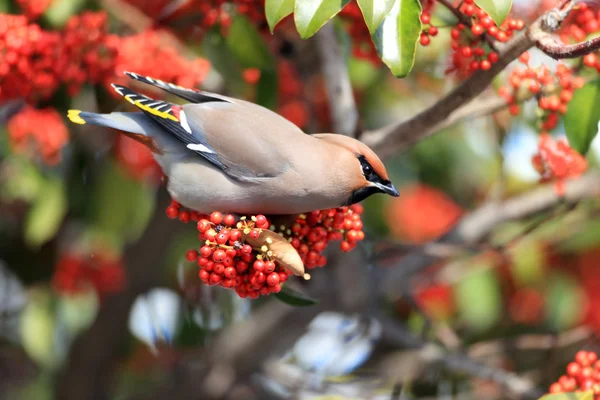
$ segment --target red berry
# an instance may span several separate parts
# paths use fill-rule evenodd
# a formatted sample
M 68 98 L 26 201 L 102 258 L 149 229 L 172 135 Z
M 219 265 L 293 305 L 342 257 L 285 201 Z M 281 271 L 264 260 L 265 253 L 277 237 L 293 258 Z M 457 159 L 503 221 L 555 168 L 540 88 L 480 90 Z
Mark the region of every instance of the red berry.
M 200 269 L 199 272 L 199 277 L 202 281 L 206 282 L 209 280 L 210 274 L 209 272 L 204 269 Z
M 224 272 L 225 268 L 224 264 L 220 263 L 215 263 L 213 267 L 213 272 L 217 274 L 222 275 Z
M 223 219 L 223 223 L 227 226 L 233 226 L 235 223 L 235 217 L 231 214 L 227 214 Z
M 348 252 L 352 250 L 353 248 L 353 246 L 347 241 L 343 241 L 340 245 L 341 250 L 345 252 Z
M 212 284 L 216 284 L 220 282 L 222 278 L 221 275 L 217 274 L 213 272 L 213 273 L 210 274 L 209 282 Z
M 179 214 L 179 209 L 173 206 L 169 206 L 166 210 L 166 215 L 167 213 L 168 218 L 173 219 L 177 218 Z
M 264 272 L 266 273 L 270 273 L 274 271 L 276 266 L 274 262 L 272 261 L 266 261 L 264 264 Z
M 190 211 L 181 211 L 179 214 L 179 218 L 181 222 L 186 223 L 190 222 L 191 216 L 189 212 Z
M 460 38 L 461 34 L 459 30 L 454 28 L 451 31 L 451 35 L 452 39 L 457 40 Z
M 223 261 L 226 257 L 227 256 L 225 251 L 221 249 L 217 249 L 213 254 L 213 259 L 214 261 L 219 263 Z
M 190 262 L 196 261 L 198 257 L 198 252 L 194 250 L 188 250 L 186 254 L 186 259 Z
M 242 232 L 240 230 L 236 229 L 232 229 L 230 232 L 230 234 L 229 238 L 230 242 L 234 243 L 241 240 L 242 236 Z
M 223 229 L 216 235 L 215 239 L 216 243 L 222 245 L 226 244 L 229 239 L 229 232 L 227 229 Z
M 586 66 L 591 67 L 595 67 L 596 63 L 596 56 L 593 54 L 588 54 L 584 56 L 583 61 Z
M 568 375 L 574 377 L 578 377 L 581 371 L 581 366 L 578 364 L 574 362 L 572 362 L 568 364 L 566 370 Z
M 427 33 L 431 36 L 436 36 L 438 33 L 438 28 L 434 26 L 430 26 L 428 29 Z
M 430 39 L 428 35 L 424 33 L 423 32 L 420 36 L 420 43 L 422 46 L 426 46 L 429 45 L 430 41 Z
M 484 18 L 480 20 L 482 27 L 487 29 L 495 25 L 493 21 L 490 17 L 484 17 Z
M 202 267 L 207 265 L 209 261 L 209 259 L 205 257 L 199 257 L 197 260 L 197 262 L 198 266 Z
M 209 221 L 204 219 L 203 219 L 199 221 L 197 225 L 197 228 L 199 232 L 205 232 L 212 227 Z
M 478 36 L 483 34 L 484 33 L 484 29 L 481 25 L 477 24 L 473 24 L 471 28 L 471 32 L 475 35 Z
M 242 273 L 246 271 L 248 268 L 248 263 L 243 261 L 238 261 L 235 266 L 236 270 L 238 273 Z
M 431 18 L 429 13 L 423 12 L 420 17 L 421 22 L 424 24 L 429 24 Z
M 495 63 L 499 60 L 499 56 L 498 53 L 494 52 L 490 52 L 488 55 L 488 59 L 491 63 Z
M 221 223 L 223 221 L 223 217 L 222 213 L 218 212 L 213 212 L 210 216 L 210 221 L 215 224 L 217 225 Z
M 236 269 L 232 267 L 226 267 L 224 271 L 224 275 L 229 279 L 232 279 L 236 277 L 237 275 Z
M 491 64 L 489 60 L 482 60 L 480 63 L 480 68 L 483 70 L 489 70 L 491 68 Z
M 213 250 L 214 249 L 209 246 L 202 246 L 200 250 L 200 254 L 204 257 L 210 257 L 212 254 Z
M 265 264 L 264 262 L 260 260 L 256 260 L 253 264 L 253 267 L 255 271 L 259 272 L 263 272 L 265 269 Z
M 274 286 L 280 283 L 280 277 L 278 273 L 273 272 L 269 274 L 266 281 L 269 286 Z
M 575 356 L 575 361 L 580 365 L 583 367 L 589 366 L 587 352 L 582 350 L 580 351 L 578 351 Z
M 551 393 L 562 393 L 563 391 L 563 389 L 561 385 L 557 383 L 554 383 L 550 386 L 549 391 Z
M 256 218 L 256 223 L 257 227 L 266 229 L 267 227 L 268 229 L 268 223 L 267 218 L 263 215 L 257 215 Z
M 249 235 L 252 239 L 258 239 L 260 236 L 261 232 L 257 229 L 252 229 Z

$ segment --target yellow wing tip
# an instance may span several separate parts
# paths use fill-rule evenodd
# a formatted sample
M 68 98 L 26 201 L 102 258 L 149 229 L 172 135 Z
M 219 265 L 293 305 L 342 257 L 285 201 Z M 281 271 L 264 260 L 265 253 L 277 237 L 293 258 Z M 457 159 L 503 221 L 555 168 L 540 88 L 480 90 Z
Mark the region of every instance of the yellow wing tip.
M 82 125 L 86 123 L 86 121 L 80 116 L 81 110 L 77 110 L 71 109 L 70 111 L 69 109 L 67 116 L 71 122 Z

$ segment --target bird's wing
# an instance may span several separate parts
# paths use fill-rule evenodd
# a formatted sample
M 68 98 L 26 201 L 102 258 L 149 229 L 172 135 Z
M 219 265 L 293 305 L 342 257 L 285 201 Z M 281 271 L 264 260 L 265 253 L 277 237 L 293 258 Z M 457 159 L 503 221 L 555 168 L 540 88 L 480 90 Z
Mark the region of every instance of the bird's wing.
M 226 171 L 226 167 L 220 160 L 214 149 L 210 147 L 201 131 L 192 131 L 187 122 L 185 113 L 181 113 L 182 107 L 165 101 L 155 100 L 140 94 L 129 88 L 120 85 L 112 84 L 113 89 L 128 101 L 136 106 L 166 131 L 184 143 L 189 150 L 200 155 L 216 166 Z
M 126 75 L 131 78 L 140 82 L 154 86 L 167 92 L 175 95 L 192 103 L 221 102 L 231 102 L 227 97 L 211 93 L 199 91 L 194 89 L 182 87 L 174 84 L 165 82 L 161 80 L 146 76 L 143 76 L 133 72 L 125 72 Z
M 222 101 L 209 101 L 198 104 L 189 104 L 182 106 L 163 101 L 155 100 L 140 94 L 129 88 L 118 85 L 113 85 L 116 91 L 141 110 L 166 131 L 184 143 L 187 149 L 200 155 L 222 170 L 229 176 L 237 180 L 249 182 L 278 176 L 290 166 L 288 158 L 282 153 L 282 149 L 293 146 L 294 135 L 305 135 L 296 126 L 278 115 L 257 105 L 239 100 L 234 102 Z

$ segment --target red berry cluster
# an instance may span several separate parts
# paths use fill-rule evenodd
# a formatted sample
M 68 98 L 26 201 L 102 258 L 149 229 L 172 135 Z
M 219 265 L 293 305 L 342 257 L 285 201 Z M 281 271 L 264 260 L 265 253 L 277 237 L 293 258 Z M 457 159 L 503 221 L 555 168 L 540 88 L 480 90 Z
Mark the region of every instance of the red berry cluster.
M 53 0 L 16 0 L 23 13 L 28 19 L 33 20 L 37 19 L 41 15 L 48 9 Z
M 205 242 L 198 252 L 194 250 L 187 251 L 186 258 L 190 261 L 196 261 L 200 268 L 199 277 L 205 283 L 211 285 L 219 285 L 226 288 L 233 288 L 240 297 L 256 298 L 260 295 L 266 295 L 279 292 L 281 288 L 281 283 L 285 282 L 291 273 L 287 271 L 273 260 L 274 255 L 269 248 L 268 243 L 256 249 L 246 242 L 247 238 L 258 240 L 263 230 L 269 228 L 269 222 L 265 216 L 257 215 L 248 220 L 244 218 L 238 222 L 232 214 L 223 215 L 219 212 L 213 212 L 208 219 L 203 219 L 198 222 L 199 239 Z
M 518 115 L 520 111 L 518 102 L 523 100 L 522 90 L 526 90 L 532 95 L 538 97 L 538 106 L 544 112 L 541 118 L 541 129 L 546 130 L 554 129 L 559 121 L 559 114 L 566 113 L 567 107 L 573 96 L 573 91 L 580 88 L 585 84 L 583 78 L 576 76 L 570 68 L 563 64 L 558 64 L 553 74 L 545 65 L 538 68 L 516 68 L 511 71 L 509 78 L 509 87 L 500 87 L 499 94 L 509 103 L 509 110 L 512 115 Z M 529 53 L 524 53 L 519 58 L 521 62 L 527 64 L 529 60 Z
M 103 12 L 85 12 L 69 19 L 63 31 L 44 31 L 36 24 L 29 24 L 24 16 L 14 16 L 0 13 L 0 101 L 23 97 L 34 103 L 51 97 L 61 84 L 65 84 L 70 95 L 76 94 L 84 83 L 98 84 L 102 83 L 107 84 L 124 79 L 123 71 L 130 70 L 188 87 L 195 86 L 204 79 L 210 68 L 209 62 L 202 58 L 188 60 L 180 56 L 175 49 L 164 46 L 157 31 L 150 30 L 136 35 L 121 38 L 107 33 L 107 14 Z
M 575 361 L 568 364 L 566 368 L 566 375 L 562 375 L 556 382 L 550 385 L 549 392 L 554 393 L 583 392 L 593 391 L 595 400 L 600 399 L 600 362 L 596 353 L 584 351 L 578 351 L 575 356 Z
M 167 207 L 166 212 L 167 216 L 171 219 L 179 219 L 182 223 L 187 223 L 191 221 L 197 222 L 203 219 L 209 218 L 205 215 L 194 211 L 191 211 L 181 207 L 179 203 L 173 200 L 172 200 L 170 205 Z
M 60 54 L 56 62 L 56 71 L 66 85 L 70 95 L 75 95 L 85 83 L 99 83 L 114 75 L 115 67 L 115 58 L 119 50 L 119 37 L 107 33 L 107 14 L 103 12 L 85 12 L 69 19 L 62 34 L 62 46 Z
M 557 185 L 557 193 L 562 194 L 564 190 L 562 182 L 566 179 L 579 176 L 588 168 L 587 160 L 580 154 L 569 146 L 566 140 L 555 141 L 548 133 L 542 133 L 540 136 L 538 153 L 532 157 L 532 161 L 533 165 L 540 174 L 542 183 L 556 179 Z
M 123 75 L 123 71 L 134 71 L 139 74 L 148 76 L 185 87 L 195 87 L 204 80 L 210 69 L 210 63 L 204 58 L 189 60 L 179 54 L 177 49 L 165 46 L 161 39 L 159 32 L 154 30 L 149 30 L 136 35 L 125 37 L 119 39 L 119 51 L 115 61 L 114 71 L 116 75 L 112 75 L 104 82 L 108 85 L 115 82 L 128 83 L 127 78 Z
M 152 182 L 158 182 L 162 175 L 162 171 L 156 162 L 150 150 L 144 145 L 124 135 L 115 135 L 115 156 L 120 165 L 122 165 L 128 173 L 136 179 L 142 181 L 148 180 Z
M 38 156 L 47 164 L 54 165 L 60 160 L 60 150 L 65 146 L 68 141 L 68 131 L 60 114 L 54 108 L 36 109 L 28 106 L 21 111 L 9 120 L 8 125 L 8 132 L 11 146 L 15 152 L 27 152 L 35 157 Z
M 199 273 L 202 281 L 209 284 L 218 284 L 227 288 L 234 288 L 240 296 L 253 298 L 281 290 L 279 284 L 283 283 L 291 273 L 278 264 L 276 256 L 269 249 L 270 237 L 265 239 L 266 243 L 257 242 L 261 237 L 261 232 L 268 229 L 282 236 L 282 240 L 288 241 L 298 254 L 302 262 L 307 269 L 324 266 L 328 260 L 322 255 L 330 240 L 342 240 L 340 246 L 343 251 L 351 251 L 364 237 L 361 218 L 363 207 L 357 204 L 347 207 L 317 211 L 297 216 L 291 225 L 272 226 L 265 216 L 259 215 L 250 218 L 244 217 L 238 220 L 232 215 L 215 212 L 208 216 L 184 209 L 177 202 L 173 201 L 166 211 L 168 217 L 172 219 L 176 218 L 185 223 L 192 221 L 198 221 L 199 238 L 204 244 L 199 251 L 189 250 L 186 257 L 189 261 L 197 261 L 201 269 Z M 279 279 L 273 274 L 279 274 Z
M 285 237 L 297 251 L 307 269 L 324 266 L 328 260 L 321 254 L 330 241 L 341 240 L 340 249 L 346 252 L 353 250 L 358 242 L 363 240 L 365 236 L 362 230 L 363 225 L 361 218 L 364 209 L 359 203 L 351 206 L 333 209 L 321 210 L 299 215 L 296 220 L 289 228 L 283 225 L 274 230 Z
M 564 43 L 581 42 L 585 40 L 588 36 L 597 32 L 600 30 L 600 11 L 596 12 L 590 8 L 590 5 L 582 2 L 574 7 L 574 9 L 570 12 L 559 33 L 559 37 Z
M 86 256 L 79 254 L 72 254 L 68 253 L 61 256 L 55 267 L 55 271 L 52 280 L 52 285 L 56 291 L 65 294 L 75 294 L 85 290 L 91 286 L 99 295 L 115 292 L 122 289 L 125 281 L 125 275 L 123 265 L 120 259 L 113 259 L 102 255 L 96 254 L 92 256 Z
M 486 40 L 492 41 L 505 42 L 509 40 L 515 32 L 524 29 L 524 21 L 508 18 L 499 27 L 485 11 L 474 4 L 474 0 L 464 0 L 458 9 L 469 22 L 469 27 L 460 21 L 451 31 L 453 53 L 451 58 L 452 64 L 445 73 L 457 72 L 460 76 L 466 76 L 479 69 L 486 70 L 490 69 L 492 64 L 498 61 L 500 55 L 488 46 Z M 429 26 L 421 33 L 420 42 L 424 47 L 430 43 L 430 36 L 436 36 L 439 29 L 431 24 L 431 3 L 423 11 L 420 18 L 422 23 Z
M 60 78 L 56 70 L 56 56 L 60 47 L 60 33 L 42 31 L 37 24 L 29 24 L 26 17 L 3 14 L 0 14 L 0 103 L 15 98 L 27 98 L 31 100 L 46 99 L 54 93 L 60 84 Z

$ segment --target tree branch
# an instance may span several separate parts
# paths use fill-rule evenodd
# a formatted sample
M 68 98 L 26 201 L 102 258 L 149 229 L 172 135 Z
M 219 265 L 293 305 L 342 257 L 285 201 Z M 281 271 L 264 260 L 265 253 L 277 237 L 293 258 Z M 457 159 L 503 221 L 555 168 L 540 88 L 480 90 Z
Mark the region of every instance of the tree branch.
M 498 61 L 487 71 L 479 70 L 473 73 L 470 77 L 448 94 L 435 103 L 408 120 L 396 123 L 374 130 L 364 132 L 360 139 L 383 157 L 405 149 L 411 145 L 435 133 L 440 129 L 460 119 L 460 116 L 468 113 L 460 110 L 486 89 L 497 75 L 509 64 L 530 48 L 536 45 L 550 55 L 565 58 L 570 54 L 581 55 L 594 51 L 594 46 L 600 46 L 600 39 L 580 44 L 576 49 L 568 46 L 560 45 L 553 39 L 551 33 L 557 29 L 570 11 L 570 6 L 563 10 L 566 5 L 573 4 L 568 1 L 563 1 L 558 7 L 547 12 L 533 22 L 527 30 L 506 43 Z
M 407 327 L 395 320 L 388 317 L 381 317 L 380 321 L 382 325 L 384 341 L 396 346 L 406 347 L 416 349 L 412 356 L 401 353 L 399 357 L 388 357 L 388 360 L 383 362 L 384 376 L 399 379 L 416 378 L 416 376 L 400 376 L 407 373 L 411 375 L 419 373 L 432 364 L 440 364 L 446 369 L 455 373 L 465 374 L 471 377 L 494 381 L 503 386 L 514 394 L 527 398 L 535 399 L 543 395 L 532 382 L 513 373 L 492 367 L 474 360 L 462 352 L 449 352 L 437 343 L 427 342 L 415 336 Z
M 356 129 L 358 118 L 358 114 L 352 89 L 348 73 L 347 64 L 341 47 L 338 42 L 333 23 L 330 22 L 320 29 L 315 36 L 317 48 L 321 61 L 321 69 L 324 77 L 331 111 L 333 130 L 337 133 L 352 136 L 356 136 Z
M 564 196 L 558 195 L 553 184 L 546 185 L 540 188 L 500 203 L 487 204 L 467 215 L 458 223 L 452 231 L 433 243 L 440 244 L 462 245 L 468 247 L 478 242 L 491 232 L 491 230 L 501 223 L 526 217 L 548 209 L 562 202 L 574 203 L 583 199 L 597 197 L 600 193 L 600 172 L 591 172 L 579 178 L 566 182 Z M 384 276 L 382 280 L 382 292 L 389 297 L 397 298 L 410 293 L 410 277 L 432 265 L 439 259 L 435 254 L 426 251 L 427 245 L 406 254 L 405 249 L 399 249 L 400 261 L 392 256 L 390 251 L 377 261 L 382 267 L 391 263 L 398 264 L 399 268 L 387 268 L 383 270 Z
M 488 71 L 478 70 L 469 78 L 447 95 L 409 120 L 394 124 L 375 130 L 366 132 L 360 137 L 362 141 L 383 157 L 404 149 L 420 140 L 433 134 L 439 126 L 444 125 L 446 119 L 461 107 L 468 103 L 485 90 L 491 83 L 497 74 L 504 70 L 507 65 L 528 49 L 535 43 L 526 31 L 509 42 L 497 61 Z

